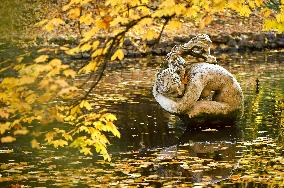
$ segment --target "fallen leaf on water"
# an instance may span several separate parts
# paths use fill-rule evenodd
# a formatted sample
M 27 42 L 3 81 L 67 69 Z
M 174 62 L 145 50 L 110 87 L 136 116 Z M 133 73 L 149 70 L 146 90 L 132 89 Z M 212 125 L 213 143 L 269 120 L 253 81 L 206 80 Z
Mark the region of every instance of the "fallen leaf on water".
M 240 176 L 238 175 L 233 175 L 229 178 L 231 178 L 231 180 L 236 181 L 240 179 Z
M 5 136 L 7 137 L 2 137 L 1 140 L 2 143 L 8 143 L 12 142 L 16 140 L 16 138 L 9 136 Z

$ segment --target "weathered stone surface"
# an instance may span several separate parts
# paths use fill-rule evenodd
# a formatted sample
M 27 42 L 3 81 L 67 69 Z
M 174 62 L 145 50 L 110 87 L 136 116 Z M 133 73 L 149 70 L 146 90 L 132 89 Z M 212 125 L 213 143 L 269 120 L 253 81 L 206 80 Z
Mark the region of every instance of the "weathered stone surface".
M 188 71 L 189 80 L 186 86 L 185 94 L 180 98 L 168 98 L 157 92 L 157 84 L 154 80 L 153 94 L 157 102 L 167 111 L 174 114 L 185 115 L 187 114 L 189 118 L 196 117 L 203 114 L 219 115 L 236 114 L 234 113 L 242 111 L 243 105 L 243 97 L 242 90 L 239 84 L 232 74 L 222 67 L 217 65 L 205 63 L 197 63 L 187 67 Z M 204 90 L 215 91 L 212 100 L 201 100 L 201 95 Z

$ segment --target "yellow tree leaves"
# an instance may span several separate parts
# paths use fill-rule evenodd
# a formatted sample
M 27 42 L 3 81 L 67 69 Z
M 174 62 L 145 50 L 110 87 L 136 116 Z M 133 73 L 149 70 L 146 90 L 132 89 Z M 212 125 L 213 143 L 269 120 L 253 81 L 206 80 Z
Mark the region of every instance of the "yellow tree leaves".
M 84 100 L 82 100 L 80 104 L 80 108 L 86 108 L 88 110 L 92 110 L 93 109 L 91 105 L 88 101 Z
M 42 55 L 40 56 L 35 59 L 34 60 L 35 63 L 41 63 L 47 61 L 49 57 L 48 55 Z
M 70 113 L 65 109 L 69 107 L 60 107 L 62 113 L 64 114 L 66 123 L 70 123 L 74 125 L 72 130 L 67 133 L 63 130 L 59 129 L 55 129 L 51 132 L 46 134 L 46 141 L 51 144 L 59 144 L 55 142 L 61 133 L 67 145 L 70 143 L 70 147 L 79 148 L 80 152 L 86 155 L 92 155 L 92 148 L 103 156 L 105 160 L 111 160 L 106 148 L 109 142 L 106 136 L 103 132 L 111 132 L 115 137 L 120 137 L 120 134 L 117 128 L 113 122 L 117 119 L 114 115 L 110 113 L 101 112 L 97 113 L 92 112 L 92 105 L 86 100 L 82 100 L 82 102 L 76 106 L 72 107 Z M 81 136 L 83 131 L 85 136 Z
M 122 60 L 124 57 L 124 53 L 122 49 L 118 49 L 118 51 L 117 49 L 113 55 L 112 54 L 111 61 L 117 60 L 115 59 Z
M 80 17 L 80 23 L 83 24 L 89 25 L 93 24 L 95 20 L 93 19 L 92 14 L 93 13 L 89 13 L 87 14 L 86 14 Z
M 46 23 L 44 27 L 43 27 L 46 31 L 50 32 L 52 31 L 57 27 L 61 25 L 64 25 L 65 23 L 62 19 L 58 18 L 54 18 L 52 19 L 47 22 Z M 42 22 L 41 24 L 43 24 Z
M 74 9 L 70 9 L 68 12 L 68 17 L 71 19 L 78 19 L 81 15 L 81 9 L 79 8 L 73 8 Z
M 51 103 L 52 101 L 60 99 L 62 93 L 63 96 L 62 90 L 68 90 L 63 94 L 71 96 L 79 90 L 70 84 L 69 79 L 75 77 L 76 72 L 67 65 L 63 64 L 61 60 L 56 58 L 53 59 L 48 62 L 49 56 L 45 55 L 39 55 L 33 62 L 24 64 L 24 66 L 18 66 L 17 71 L 17 77 L 6 77 L 0 84 L 0 100 L 3 105 L 0 109 L 0 116 L 5 119 L 6 122 L 0 126 L 0 136 L 5 135 L 5 136 L 1 138 L 3 143 L 12 142 L 16 140 L 11 136 L 6 136 L 6 134 L 10 134 L 14 136 L 20 136 L 28 134 L 29 130 L 25 126 L 32 123 L 38 122 L 45 123 L 49 123 L 53 121 L 61 121 L 59 115 L 54 107 L 55 103 Z M 56 145 L 60 146 L 63 144 L 59 143 Z M 32 144 L 37 148 L 36 144 Z M 15 114 L 19 114 L 16 117 Z
M 167 26 L 167 29 L 172 30 L 177 30 L 181 28 L 182 24 L 179 20 L 173 20 L 169 21 L 169 22 Z
M 67 69 L 63 71 L 63 74 L 67 77 L 75 78 L 76 74 L 77 73 L 73 70 L 71 69 Z
M 36 139 L 32 139 L 31 143 L 31 147 L 35 149 L 40 149 L 40 144 Z
M 158 37 L 158 33 L 154 30 L 152 29 L 147 30 L 146 32 L 142 37 L 143 41 L 144 40 L 150 41 L 157 38 Z

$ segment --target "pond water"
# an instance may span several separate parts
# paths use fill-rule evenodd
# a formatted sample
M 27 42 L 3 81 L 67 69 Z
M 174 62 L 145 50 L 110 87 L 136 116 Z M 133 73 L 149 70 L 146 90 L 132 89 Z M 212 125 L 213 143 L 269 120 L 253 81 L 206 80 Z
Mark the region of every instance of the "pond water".
M 151 93 L 152 82 L 162 60 L 161 58 L 134 59 L 128 59 L 120 64 L 110 65 L 105 76 L 91 96 L 93 101 L 97 103 L 98 108 L 106 108 L 117 115 L 118 119 L 116 123 L 121 133 L 121 139 L 110 138 L 112 144 L 108 149 L 112 157 L 111 163 L 103 161 L 100 156 L 88 157 L 81 155 L 78 151 L 66 149 L 55 149 L 45 145 L 39 150 L 31 150 L 27 138 L 22 138 L 17 142 L 0 147 L 0 187 L 18 186 L 23 185 L 29 187 L 69 187 L 148 186 L 153 187 L 194 186 L 198 187 L 220 185 L 225 187 L 238 186 L 244 186 L 253 187 L 273 185 L 277 187 L 283 185 L 284 168 L 283 164 L 284 96 L 284 57 L 282 52 L 258 52 L 248 54 L 231 54 L 218 56 L 221 65 L 234 74 L 240 83 L 244 93 L 245 105 L 243 117 L 234 122 L 210 122 L 194 123 L 182 120 L 164 111 L 154 99 Z

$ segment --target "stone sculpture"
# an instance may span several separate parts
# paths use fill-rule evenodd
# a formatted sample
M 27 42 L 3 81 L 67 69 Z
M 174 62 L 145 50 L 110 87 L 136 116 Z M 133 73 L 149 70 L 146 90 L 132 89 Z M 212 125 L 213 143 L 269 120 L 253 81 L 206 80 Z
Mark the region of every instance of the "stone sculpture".
M 218 114 L 225 115 L 242 111 L 243 103 L 243 97 L 242 90 L 239 84 L 232 74 L 222 67 L 211 63 L 216 63 L 216 58 L 210 54 L 210 49 L 211 41 L 208 35 L 202 35 L 198 35 L 183 45 L 175 46 L 167 56 L 165 62 L 165 64 L 157 74 L 153 89 L 153 94 L 158 103 L 167 111 L 174 114 L 187 115 L 191 118 L 195 117 L 201 114 L 220 115 Z M 194 63 L 185 61 L 182 57 L 185 53 L 189 55 L 196 61 Z

